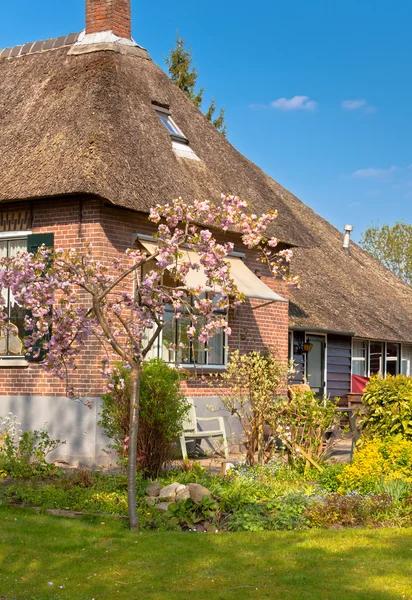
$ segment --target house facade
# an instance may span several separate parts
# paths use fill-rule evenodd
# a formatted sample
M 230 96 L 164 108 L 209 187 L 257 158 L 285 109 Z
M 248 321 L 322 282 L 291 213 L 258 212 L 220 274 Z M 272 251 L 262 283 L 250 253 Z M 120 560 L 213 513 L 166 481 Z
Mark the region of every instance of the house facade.
M 314 391 L 338 399 L 344 405 L 347 401 L 347 394 L 360 394 L 370 376 L 378 374 L 383 376 L 400 374 L 411 375 L 412 323 L 411 287 L 401 281 L 379 262 L 352 242 L 346 250 L 342 247 L 343 234 L 317 215 L 306 206 L 302 206 L 305 214 L 307 226 L 317 237 L 317 244 L 310 249 L 296 248 L 294 267 L 300 275 L 302 284 L 300 290 L 292 290 L 290 296 L 290 313 L 289 354 L 298 366 L 298 373 L 294 376 L 297 382 L 306 379 Z
M 216 336 L 208 352 L 189 348 L 176 359 L 190 374 L 183 385 L 187 396 L 195 399 L 199 416 L 209 416 L 207 405 L 218 405 L 218 391 L 210 383 L 209 375 L 224 369 L 229 351 L 236 348 L 244 352 L 274 347 L 283 362 L 292 357 L 300 368 L 295 380 L 307 379 L 315 391 L 341 397 L 352 390 L 352 375 L 373 372 L 378 361 L 383 372 L 409 368 L 412 345 L 412 290 L 353 244 L 350 255 L 343 252 L 340 233 L 233 148 L 151 59 L 149 53 L 131 39 L 130 0 L 86 0 L 86 31 L 0 51 L 0 256 L 7 256 L 25 248 L 34 250 L 43 243 L 62 248 L 83 248 L 91 242 L 98 259 L 110 262 L 130 247 L 150 245 L 154 226 L 147 220 L 150 208 L 173 197 L 218 199 L 223 191 L 247 198 L 257 215 L 275 207 L 280 214 L 271 233 L 278 237 L 281 248 L 294 247 L 294 271 L 302 277 L 301 290 L 291 290 L 262 267 L 234 234 L 221 232 L 217 239 L 235 242 L 234 268 L 239 269 L 239 280 L 248 301 L 228 314 L 232 336 Z M 15 334 L 2 335 L 0 342 L 0 415 L 16 414 L 24 429 L 40 428 L 46 421 L 52 436 L 67 441 L 59 451 L 61 459 L 71 463 L 100 464 L 114 462 L 104 451 L 108 444 L 97 424 L 103 390 L 98 346 L 91 340 L 71 381 L 82 399 L 78 403 L 65 397 L 65 383 L 46 374 L 39 362 L 27 360 L 22 351 L 24 314 L 9 296 L 6 303 Z M 178 333 L 172 321 L 152 353 L 176 363 L 167 346 Z M 311 352 L 304 352 L 305 341 L 312 345 Z

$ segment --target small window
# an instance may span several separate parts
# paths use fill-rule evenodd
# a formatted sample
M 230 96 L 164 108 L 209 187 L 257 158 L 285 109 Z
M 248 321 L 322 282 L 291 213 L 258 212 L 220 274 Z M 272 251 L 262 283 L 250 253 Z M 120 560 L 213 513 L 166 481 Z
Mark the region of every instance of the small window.
M 353 340 L 352 368 L 352 374 L 364 377 L 367 377 L 368 372 L 367 355 L 368 346 L 368 342 L 363 340 Z
M 370 342 L 370 376 L 378 374 L 383 375 L 383 346 L 382 342 Z
M 178 141 L 181 143 L 189 144 L 187 139 L 179 128 L 173 120 L 169 112 L 165 109 L 159 107 L 155 107 L 156 112 L 162 122 L 168 131 L 172 138 L 172 140 Z
M 387 343 L 386 346 L 386 373 L 394 376 L 398 375 L 399 371 L 399 344 Z
M 402 375 L 404 375 L 408 377 L 412 376 L 412 345 L 402 345 L 402 352 L 401 371 Z
M 172 118 L 168 109 L 155 104 L 154 107 L 159 118 L 168 131 L 170 135 L 172 143 L 172 148 L 175 154 L 181 158 L 184 158 L 199 161 L 198 157 L 189 145 L 189 141 L 182 132 Z
M 4 310 L 7 315 L 8 329 L 0 333 L 0 356 L 23 356 L 23 341 L 25 334 L 25 327 L 24 320 L 26 313 L 25 309 L 18 305 L 9 289 L 3 289 L 2 292 L 4 304 Z M 27 250 L 27 237 L 12 239 L 0 239 L 0 258 L 10 257 L 9 258 L 15 257 L 18 253 Z

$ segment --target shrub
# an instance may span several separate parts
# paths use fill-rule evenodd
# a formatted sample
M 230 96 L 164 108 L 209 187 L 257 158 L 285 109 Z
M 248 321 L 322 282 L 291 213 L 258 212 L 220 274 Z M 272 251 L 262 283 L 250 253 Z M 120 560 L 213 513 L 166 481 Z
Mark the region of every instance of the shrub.
M 231 352 L 226 371 L 217 377 L 221 390 L 219 396 L 224 408 L 232 415 L 237 418 L 243 431 L 247 453 L 247 463 L 252 466 L 255 464 L 255 453 L 258 452 L 258 462 L 262 464 L 271 458 L 275 449 L 272 439 L 265 439 L 264 426 L 271 422 L 275 409 L 277 396 L 285 383 L 287 372 L 287 365 L 282 363 L 273 352 L 269 351 L 262 353 L 255 351 L 243 355 L 236 350 Z
M 401 375 L 395 376 L 388 375 L 385 380 L 378 376 L 372 377 L 365 389 L 362 400 L 366 410 L 366 413 L 361 420 L 361 424 L 364 430 L 370 432 L 372 436 L 384 437 L 390 435 L 400 434 L 412 441 L 412 378 Z
M 412 441 L 407 440 L 401 436 L 396 436 L 391 438 L 383 439 L 375 438 L 364 442 L 355 451 L 352 464 L 347 465 L 338 477 L 340 484 L 339 491 L 343 492 L 355 490 L 362 493 L 370 493 L 375 491 L 380 484 L 394 480 L 402 480 L 407 483 L 412 483 Z
M 189 410 L 189 405 L 180 389 L 179 373 L 161 360 L 154 359 L 144 363 L 141 378 L 139 428 L 137 450 L 138 461 L 137 468 L 143 471 L 146 477 L 157 477 L 159 473 L 173 457 L 174 443 L 176 437 L 182 432 L 183 422 Z M 104 395 L 100 424 L 113 441 L 113 446 L 121 459 L 125 460 L 128 440 L 129 382 L 128 370 L 121 367 L 113 391 Z M 123 380 L 125 384 L 120 385 Z
M 341 416 L 336 409 L 336 403 L 326 398 L 322 400 L 317 399 L 312 391 L 298 391 L 292 399 L 286 398 L 279 400 L 273 418 L 275 431 L 284 445 L 288 454 L 289 461 L 299 468 L 305 467 L 306 471 L 323 459 L 331 447 L 324 442 L 326 432 L 339 424 Z
M 56 470 L 55 466 L 46 460 L 47 455 L 65 442 L 52 439 L 49 434 L 46 427 L 39 430 L 23 432 L 17 428 L 20 424 L 12 413 L 3 419 L 0 419 L 0 477 L 9 476 L 13 478 L 28 478 L 39 475 L 46 475 Z
M 311 501 L 306 509 L 304 514 L 311 527 L 329 528 L 332 527 L 351 527 L 363 525 L 373 525 L 385 520 L 392 507 L 391 497 L 385 495 L 365 496 L 355 493 L 343 496 L 338 493 L 333 493 L 321 498 L 317 498 Z
M 346 465 L 342 463 L 338 463 L 336 464 L 326 466 L 322 473 L 317 473 L 317 480 L 321 487 L 325 490 L 331 492 L 337 492 L 340 485 L 340 481 L 339 476 L 342 472 Z

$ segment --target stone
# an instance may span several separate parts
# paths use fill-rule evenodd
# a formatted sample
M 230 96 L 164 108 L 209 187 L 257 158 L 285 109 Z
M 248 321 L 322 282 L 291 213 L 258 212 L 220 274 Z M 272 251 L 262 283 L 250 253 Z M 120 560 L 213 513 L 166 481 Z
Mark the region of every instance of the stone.
M 176 497 L 176 491 L 178 487 L 182 484 L 177 483 L 173 483 L 161 489 L 158 496 L 161 500 L 167 501 L 174 502 Z
M 168 511 L 168 508 L 171 503 L 172 505 L 172 502 L 162 502 L 155 504 L 155 508 L 159 510 L 166 511 Z
M 151 497 L 155 497 L 159 496 L 159 494 L 162 488 L 162 484 L 159 482 L 154 482 L 148 486 L 146 490 L 146 494 Z
M 194 483 L 189 483 L 187 487 L 189 491 L 191 499 L 195 502 L 197 503 L 201 503 L 203 497 L 206 496 L 210 498 L 212 497 L 212 495 L 210 491 L 202 485 Z
M 185 486 L 180 486 L 176 492 L 176 502 L 180 502 L 180 501 L 188 499 L 191 497 L 190 494 L 190 490 Z
M 158 501 L 158 497 L 148 496 L 146 496 L 145 499 L 146 503 L 151 506 L 154 506 Z

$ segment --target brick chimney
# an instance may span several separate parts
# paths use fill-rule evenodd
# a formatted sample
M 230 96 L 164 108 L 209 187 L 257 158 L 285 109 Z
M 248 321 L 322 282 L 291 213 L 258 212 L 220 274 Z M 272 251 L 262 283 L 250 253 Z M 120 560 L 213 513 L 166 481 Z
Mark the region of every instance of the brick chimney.
M 111 31 L 116 36 L 130 40 L 131 38 L 131 0 L 86 0 L 86 35 L 94 34 L 102 32 L 107 32 Z

